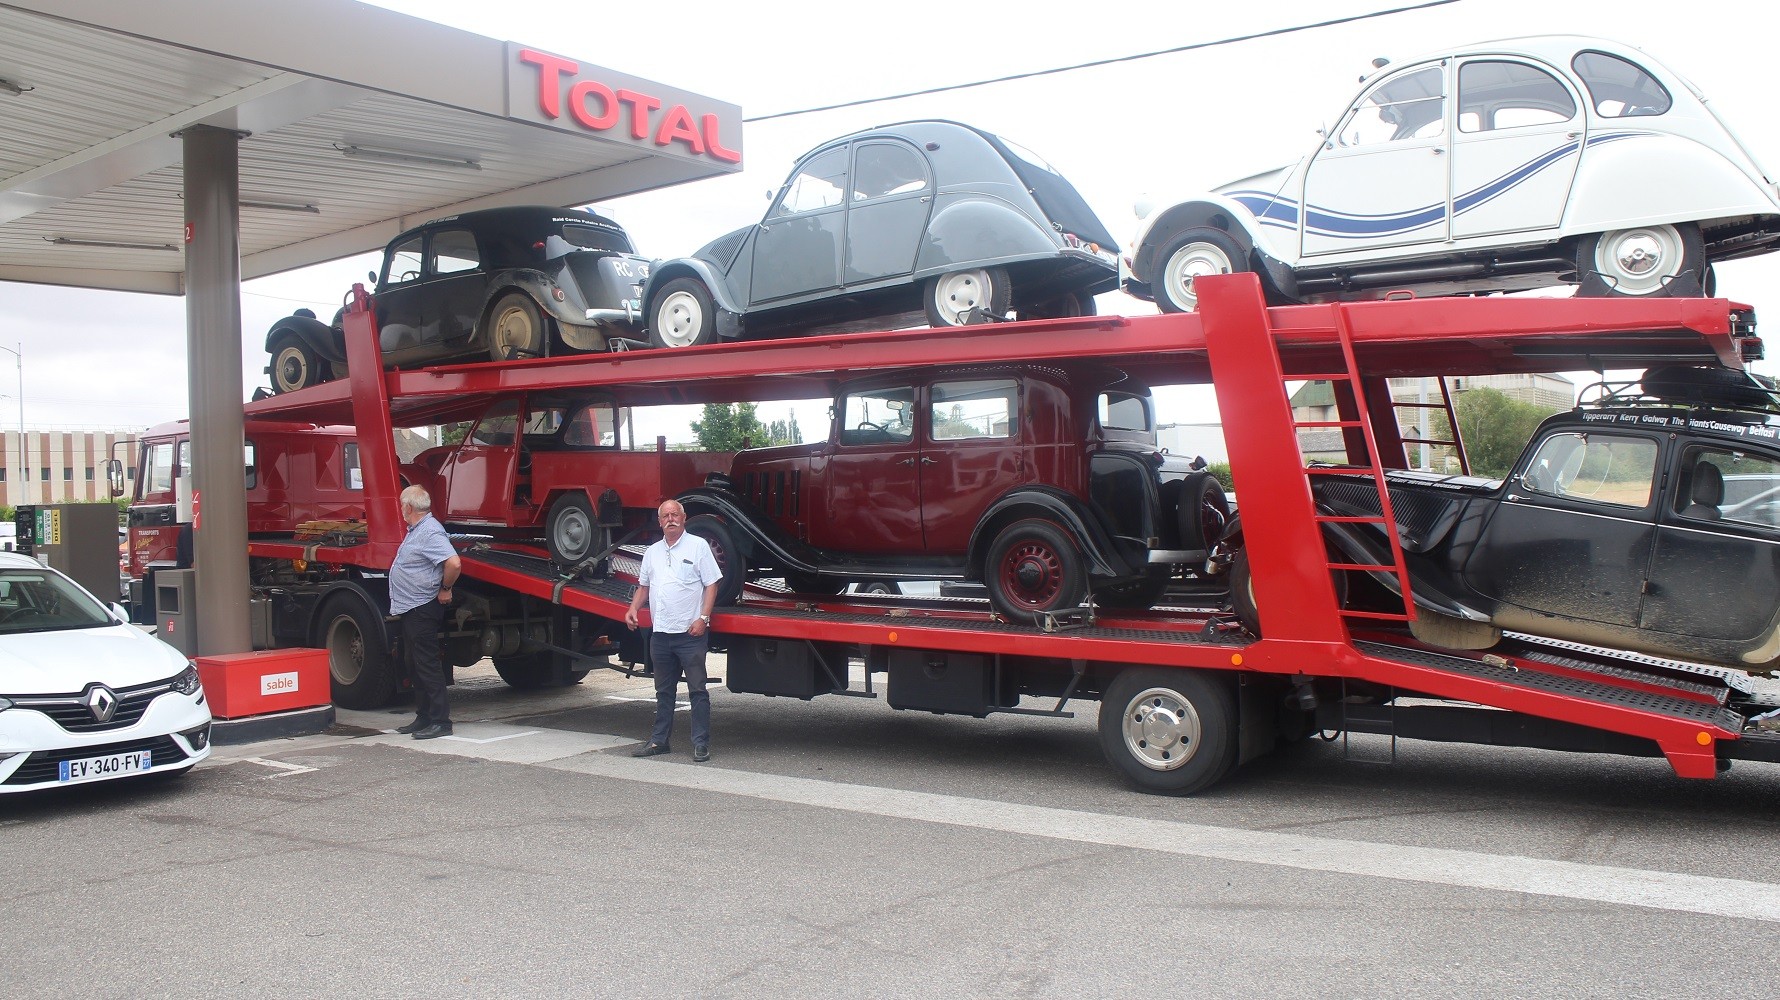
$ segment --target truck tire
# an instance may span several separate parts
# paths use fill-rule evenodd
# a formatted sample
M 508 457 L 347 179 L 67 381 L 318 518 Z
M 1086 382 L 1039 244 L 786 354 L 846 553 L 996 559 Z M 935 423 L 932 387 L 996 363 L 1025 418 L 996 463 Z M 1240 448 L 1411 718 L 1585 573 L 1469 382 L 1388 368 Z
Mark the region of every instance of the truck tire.
M 1202 791 L 1224 777 L 1238 763 L 1238 703 L 1226 679 L 1190 669 L 1130 668 L 1118 674 L 1104 692 L 1099 718 L 1099 739 L 1107 760 L 1141 791 L 1158 794 L 1187 795 Z
M 684 530 L 705 539 L 722 573 L 715 604 L 721 606 L 733 605 L 739 602 L 746 579 L 745 557 L 738 546 L 734 532 L 728 524 L 710 514 L 700 514 L 688 519 Z
M 379 708 L 389 703 L 396 693 L 399 678 L 397 667 L 390 653 L 382 618 L 359 596 L 349 593 L 338 593 L 324 601 L 318 616 L 314 646 L 328 651 L 334 703 L 341 708 L 367 710 Z
M 991 544 L 982 574 L 992 606 L 1008 620 L 1026 624 L 1036 623 L 1040 614 L 1077 608 L 1087 596 L 1087 573 L 1077 544 L 1068 531 L 1048 520 L 1034 518 L 1017 521 L 1002 530 Z
M 579 684 L 589 672 L 587 668 L 570 667 L 566 662 L 558 666 L 558 655 L 547 651 L 543 651 L 509 657 L 491 657 L 496 673 L 511 687 L 518 690 L 530 690 Z
M 1171 567 L 1165 565 L 1149 566 L 1144 578 L 1137 581 L 1107 586 L 1094 593 L 1097 603 L 1106 608 L 1142 610 L 1152 607 L 1165 595 L 1172 578 Z

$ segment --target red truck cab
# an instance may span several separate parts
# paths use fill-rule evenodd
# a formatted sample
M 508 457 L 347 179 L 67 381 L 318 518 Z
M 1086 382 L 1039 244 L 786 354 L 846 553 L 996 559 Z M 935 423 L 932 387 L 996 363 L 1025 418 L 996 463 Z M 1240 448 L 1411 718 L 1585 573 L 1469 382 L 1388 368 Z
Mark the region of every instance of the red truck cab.
M 359 473 L 358 444 L 354 428 L 258 419 L 245 422 L 245 478 L 249 535 L 286 534 L 306 522 L 321 520 L 361 520 L 364 516 L 363 488 Z M 131 608 L 144 607 L 147 581 L 155 569 L 191 566 L 189 494 L 191 459 L 189 422 L 183 420 L 154 426 L 139 438 L 137 454 L 132 458 L 134 481 L 127 521 L 127 571 L 131 579 Z M 126 489 L 123 462 L 114 458 L 108 469 L 112 496 L 124 496 Z

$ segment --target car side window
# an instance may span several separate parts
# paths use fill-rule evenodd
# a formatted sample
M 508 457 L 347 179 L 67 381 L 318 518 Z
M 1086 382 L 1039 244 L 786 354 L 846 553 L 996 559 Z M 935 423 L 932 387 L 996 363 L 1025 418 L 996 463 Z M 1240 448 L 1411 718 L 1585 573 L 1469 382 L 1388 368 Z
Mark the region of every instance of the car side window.
M 1656 116 L 1667 112 L 1674 102 L 1668 90 L 1640 66 L 1620 57 L 1596 51 L 1583 51 L 1573 59 L 1572 66 L 1587 87 L 1594 110 L 1599 115 L 1607 118 Z
M 423 234 L 415 234 L 391 249 L 388 256 L 383 282 L 385 287 L 417 281 L 421 277 L 423 261 Z
M 930 389 L 931 407 L 931 440 L 988 439 L 1006 439 L 1015 436 L 1017 408 L 1017 383 L 1010 379 L 938 382 Z
M 1463 133 L 1487 132 L 1506 128 L 1561 123 L 1576 117 L 1577 108 L 1568 88 L 1557 78 L 1544 70 L 1524 63 L 1501 60 L 1472 60 L 1461 65 L 1458 76 L 1458 128 Z
M 470 439 L 470 444 L 494 447 L 504 447 L 513 445 L 518 427 L 518 400 L 500 402 L 489 409 L 478 423 Z
M 829 150 L 810 160 L 788 181 L 780 202 L 773 212 L 774 217 L 803 213 L 841 204 L 847 181 L 848 148 L 843 147 Z
M 1546 437 L 1519 477 L 1523 487 L 1529 491 L 1570 500 L 1633 508 L 1647 507 L 1652 495 L 1659 449 L 1655 441 L 1645 438 L 1599 433 L 1562 432 Z
M 902 144 L 877 142 L 860 145 L 856 150 L 850 200 L 857 201 L 926 190 L 928 184 L 928 174 L 925 161 L 915 150 Z
M 585 406 L 568 419 L 562 438 L 564 444 L 577 447 L 615 447 L 618 443 L 616 439 L 616 422 L 614 416 L 614 404 L 602 402 Z
M 894 444 L 912 442 L 914 429 L 913 404 L 915 393 L 911 387 L 902 386 L 849 393 L 844 399 L 842 409 L 843 419 L 839 444 Z
M 246 440 L 244 444 L 245 488 L 251 490 L 257 486 L 258 472 L 255 443 L 251 440 Z
M 459 273 L 476 270 L 481 264 L 474 234 L 466 230 L 443 230 L 433 233 L 431 246 L 432 264 L 432 273 L 439 275 Z
M 1349 147 L 1367 146 L 1408 139 L 1431 138 L 1444 132 L 1444 69 L 1438 65 L 1430 67 L 1393 77 L 1372 88 L 1357 102 L 1352 112 L 1339 130 L 1332 144 Z
M 349 490 L 363 491 L 363 478 L 360 461 L 359 445 L 355 442 L 347 442 L 342 444 L 342 467 L 345 479 L 345 488 Z
M 1696 449 L 1685 457 L 1682 465 L 1681 486 L 1675 497 L 1675 510 L 1686 517 L 1719 520 L 1769 529 L 1780 529 L 1780 462 L 1765 456 L 1725 449 Z
M 173 491 L 173 449 L 171 441 L 153 445 L 149 452 L 144 493 L 163 493 Z

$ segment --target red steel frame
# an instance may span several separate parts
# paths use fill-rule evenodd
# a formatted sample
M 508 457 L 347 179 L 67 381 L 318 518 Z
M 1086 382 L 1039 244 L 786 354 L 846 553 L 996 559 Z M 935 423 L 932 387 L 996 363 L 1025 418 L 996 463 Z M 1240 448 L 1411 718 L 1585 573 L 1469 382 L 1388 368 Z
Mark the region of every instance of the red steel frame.
M 1296 374 L 1356 369 L 1365 376 L 1578 370 L 1612 358 L 1618 368 L 1681 359 L 1740 366 L 1754 336 L 1738 320 L 1748 307 L 1701 299 L 1436 299 L 1267 308 L 1253 274 L 1201 279 L 1199 313 L 1130 318 L 1081 318 L 979 326 L 968 331 L 928 330 L 738 343 L 665 351 L 622 353 L 382 372 L 367 295 L 356 285 L 345 318 L 351 378 L 247 405 L 250 414 L 359 426 L 370 542 L 345 549 L 256 540 L 252 554 L 386 568 L 400 539 L 391 408 L 520 390 L 604 386 L 633 404 L 829 397 L 838 380 L 863 371 L 1001 361 L 1091 358 L 1130 366 L 1152 384 L 1212 382 L 1217 396 L 1244 523 L 1258 606 L 1294 609 L 1265 620 L 1266 637 L 1241 645 L 1192 641 L 1205 615 L 1102 617 L 1103 626 L 1142 625 L 1143 638 L 983 628 L 983 614 L 963 624 L 946 614 L 850 615 L 844 620 L 773 614 L 771 603 L 717 613 L 714 628 L 729 633 L 954 651 L 1359 679 L 1439 698 L 1470 702 L 1651 739 L 1680 776 L 1706 778 L 1717 773 L 1715 743 L 1740 735 L 1722 728 L 1361 653 L 1353 643 L 1336 603 L 1284 383 Z M 465 575 L 535 597 L 553 599 L 556 581 L 493 564 L 465 554 Z M 623 600 L 568 588 L 558 598 L 566 606 L 621 621 Z M 1378 434 L 1378 466 L 1402 467 L 1403 449 L 1388 406 L 1389 434 Z M 1343 326 L 1354 361 L 1343 359 Z M 1523 660 L 1520 669 L 1552 669 Z

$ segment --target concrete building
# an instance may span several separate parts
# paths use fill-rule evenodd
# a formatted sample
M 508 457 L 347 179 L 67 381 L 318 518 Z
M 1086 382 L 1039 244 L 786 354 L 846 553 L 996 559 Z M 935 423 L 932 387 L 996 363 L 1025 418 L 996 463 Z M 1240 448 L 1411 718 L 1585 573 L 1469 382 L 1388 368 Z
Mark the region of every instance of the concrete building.
M 0 505 L 13 506 L 70 501 L 95 501 L 111 499 L 105 475 L 105 461 L 115 455 L 125 462 L 127 480 L 131 477 L 136 431 L 26 431 L 21 454 L 19 431 L 13 430 L 0 436 Z

